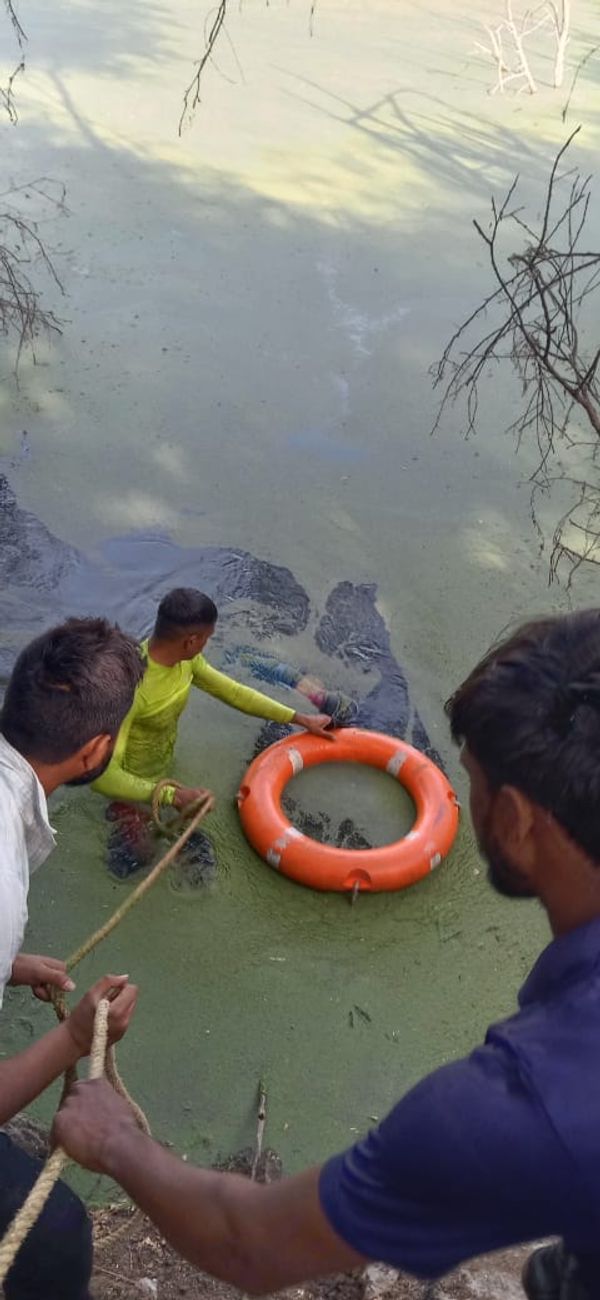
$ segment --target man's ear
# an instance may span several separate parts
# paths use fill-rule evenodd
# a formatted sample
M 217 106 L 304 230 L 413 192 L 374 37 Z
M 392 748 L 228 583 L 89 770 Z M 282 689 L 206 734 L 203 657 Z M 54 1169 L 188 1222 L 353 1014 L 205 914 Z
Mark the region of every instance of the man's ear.
M 113 738 L 104 732 L 92 738 L 80 749 L 78 757 L 81 765 L 82 773 L 92 771 L 103 764 L 110 755 L 113 745 Z
M 533 846 L 532 839 L 535 823 L 534 807 L 528 797 L 519 790 L 509 785 L 500 788 L 494 797 L 492 811 L 492 828 L 495 839 L 503 848 L 514 862 L 525 869 L 531 863 Z

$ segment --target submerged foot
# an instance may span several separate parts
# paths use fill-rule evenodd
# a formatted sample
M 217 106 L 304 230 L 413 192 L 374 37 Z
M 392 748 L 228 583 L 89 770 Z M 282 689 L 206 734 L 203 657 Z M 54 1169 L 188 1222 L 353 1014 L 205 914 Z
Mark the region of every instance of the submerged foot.
M 106 819 L 112 823 L 107 845 L 107 868 L 110 874 L 117 879 L 123 880 L 150 865 L 155 852 L 156 842 L 150 815 L 145 809 L 117 802 L 110 804 L 106 810 Z

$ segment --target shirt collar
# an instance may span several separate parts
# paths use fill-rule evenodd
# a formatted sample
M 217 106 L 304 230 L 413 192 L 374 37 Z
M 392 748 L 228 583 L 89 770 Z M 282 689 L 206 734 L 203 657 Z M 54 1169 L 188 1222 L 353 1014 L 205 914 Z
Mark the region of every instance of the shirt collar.
M 35 871 L 46 859 L 56 844 L 55 833 L 49 822 L 47 800 L 44 790 L 35 772 L 27 760 L 0 734 L 0 773 L 4 774 L 18 806 L 23 823 L 30 872 Z
M 524 1006 L 551 998 L 558 990 L 589 977 L 600 965 L 600 917 L 590 922 L 554 939 L 542 953 L 520 991 L 519 1004 Z

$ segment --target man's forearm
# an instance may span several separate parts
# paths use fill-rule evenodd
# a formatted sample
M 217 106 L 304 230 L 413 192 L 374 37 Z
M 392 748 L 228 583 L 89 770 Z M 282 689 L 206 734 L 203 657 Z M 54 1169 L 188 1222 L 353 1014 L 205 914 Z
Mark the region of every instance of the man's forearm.
M 81 1054 L 64 1022 L 22 1052 L 0 1063 L 0 1125 L 5 1123 L 27 1105 L 68 1068 L 76 1063 Z
M 349 1269 L 364 1261 L 333 1232 L 320 1209 L 317 1168 L 267 1186 L 233 1174 L 200 1169 L 185 1164 L 129 1125 L 114 1128 L 99 1167 L 117 1181 L 155 1224 L 173 1247 L 200 1269 L 234 1285 L 246 1293 L 265 1294 L 329 1272 Z
M 188 1166 L 139 1131 L 129 1129 L 124 1133 L 116 1133 L 104 1166 L 105 1171 L 120 1184 L 136 1204 L 144 1211 L 174 1248 L 198 1268 L 248 1291 L 263 1290 L 260 1260 L 254 1258 L 253 1242 L 245 1239 L 244 1223 L 252 1220 L 252 1202 L 261 1197 L 265 1189 L 240 1176 L 228 1175 L 224 1184 L 222 1175 L 213 1171 Z

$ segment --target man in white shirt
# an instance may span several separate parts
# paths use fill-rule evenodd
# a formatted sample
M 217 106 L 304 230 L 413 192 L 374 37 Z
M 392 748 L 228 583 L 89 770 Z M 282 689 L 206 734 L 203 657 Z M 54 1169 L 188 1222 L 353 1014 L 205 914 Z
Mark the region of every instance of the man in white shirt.
M 108 764 L 121 723 L 129 709 L 144 668 L 134 641 L 104 619 L 73 619 L 35 639 L 19 656 L 7 687 L 0 722 L 0 1007 L 6 984 L 30 985 L 36 997 L 48 1000 L 48 984 L 69 992 L 75 988 L 60 960 L 20 952 L 27 920 L 27 903 L 30 875 L 47 859 L 56 841 L 48 819 L 47 797 L 62 784 L 84 784 L 96 779 Z M 83 1205 L 64 1183 L 58 1183 L 4 1282 L 6 1300 L 86 1300 L 92 1261 L 91 1228 Z M 72 1011 L 71 1016 L 15 1057 L 0 1060 L 0 1125 L 4 1123 L 39 1095 L 51 1082 L 90 1051 L 95 1007 L 103 996 L 110 996 L 109 1034 L 113 1043 L 125 1033 L 138 993 L 125 976 L 107 975 L 97 982 Z M 4 1134 L 0 1134 L 0 1235 L 4 1232 L 39 1172 L 39 1165 Z

